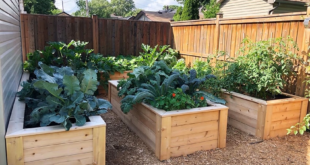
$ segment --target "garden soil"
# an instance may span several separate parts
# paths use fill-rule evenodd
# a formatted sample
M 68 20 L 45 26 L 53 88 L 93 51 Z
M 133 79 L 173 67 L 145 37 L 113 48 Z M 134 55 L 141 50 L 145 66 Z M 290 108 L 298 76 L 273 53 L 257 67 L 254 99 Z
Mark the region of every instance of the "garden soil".
M 145 145 L 141 139 L 124 124 L 118 116 L 111 111 L 102 115 L 107 124 L 107 142 L 106 159 L 107 165 L 186 165 L 198 165 L 202 164 L 205 165 L 211 164 L 209 165 L 253 165 L 259 164 L 274 165 L 282 165 L 291 164 L 302 165 L 307 164 L 307 156 L 310 158 L 310 133 L 306 132 L 304 136 L 285 136 L 285 137 L 262 141 L 250 135 L 232 127 L 228 126 L 227 137 L 227 147 L 222 149 L 216 149 L 208 151 L 199 151 L 192 154 L 163 161 L 159 161 L 151 150 Z

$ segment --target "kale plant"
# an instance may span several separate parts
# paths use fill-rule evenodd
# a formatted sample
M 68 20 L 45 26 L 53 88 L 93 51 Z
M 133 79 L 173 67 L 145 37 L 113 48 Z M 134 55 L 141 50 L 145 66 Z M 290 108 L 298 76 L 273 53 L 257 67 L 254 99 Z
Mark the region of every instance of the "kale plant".
M 51 124 L 52 122 L 60 124 L 64 126 L 67 131 L 72 127 L 72 123 L 70 119 L 75 119 L 77 126 L 83 126 L 86 122 L 87 117 L 104 113 L 111 108 L 111 104 L 107 101 L 102 99 L 97 99 L 94 95 L 94 93 L 97 89 L 98 84 L 96 72 L 94 70 L 88 69 L 74 76 L 74 71 L 69 67 L 58 67 L 52 66 L 50 67 L 40 62 L 38 63 L 40 69 L 35 70 L 36 79 L 34 79 L 29 82 L 25 82 L 22 84 L 23 88 L 18 94 L 19 97 L 26 102 L 27 107 L 31 109 L 31 113 L 27 122 L 28 125 L 33 126 L 39 125 L 43 127 Z
M 119 95 L 120 97 L 124 96 L 121 102 L 121 108 L 124 113 L 128 113 L 132 109 L 133 105 L 138 103 L 145 102 L 150 104 L 155 107 L 159 108 L 163 108 L 165 110 L 177 110 L 173 108 L 177 107 L 186 109 L 190 105 L 191 108 L 204 105 L 202 102 L 198 102 L 199 98 L 203 97 L 206 104 L 205 98 L 206 99 L 213 101 L 217 103 L 221 103 L 225 104 L 225 101 L 217 98 L 211 94 L 199 90 L 200 85 L 207 79 L 216 78 L 212 75 L 207 75 L 203 78 L 196 78 L 196 70 L 191 70 L 189 76 L 185 74 L 179 72 L 173 71 L 173 73 L 164 61 L 155 62 L 154 67 L 149 67 L 145 66 L 134 69 L 133 73 L 131 74 L 129 79 L 121 81 L 118 85 Z M 176 99 L 172 98 L 170 103 L 168 96 L 172 93 L 178 93 L 178 89 L 182 90 L 183 94 L 178 96 Z M 171 105 L 179 99 L 183 102 L 185 98 L 191 98 L 191 101 L 196 104 L 191 104 L 190 102 L 186 102 L 183 104 L 176 103 L 176 106 Z

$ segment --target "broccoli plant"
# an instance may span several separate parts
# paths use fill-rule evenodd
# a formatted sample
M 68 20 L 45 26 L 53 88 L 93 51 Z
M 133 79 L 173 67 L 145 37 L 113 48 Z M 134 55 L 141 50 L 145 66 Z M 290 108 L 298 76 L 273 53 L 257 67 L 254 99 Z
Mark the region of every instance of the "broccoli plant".
M 31 126 L 41 125 L 42 126 L 47 126 L 54 122 L 63 125 L 67 131 L 72 127 L 72 123 L 70 119 L 75 119 L 75 124 L 78 126 L 83 126 L 86 122 L 87 117 L 104 113 L 111 108 L 111 104 L 107 101 L 102 99 L 98 99 L 93 95 L 96 90 L 99 83 L 97 80 L 97 75 L 95 71 L 90 69 L 85 70 L 75 76 L 73 70 L 69 67 L 61 67 L 61 68 L 52 66 L 50 67 L 40 62 L 38 63 L 40 69 L 35 70 L 36 79 L 34 79 L 30 82 L 25 82 L 22 84 L 23 88 L 18 94 L 20 100 L 24 100 L 27 106 L 31 111 L 27 124 Z

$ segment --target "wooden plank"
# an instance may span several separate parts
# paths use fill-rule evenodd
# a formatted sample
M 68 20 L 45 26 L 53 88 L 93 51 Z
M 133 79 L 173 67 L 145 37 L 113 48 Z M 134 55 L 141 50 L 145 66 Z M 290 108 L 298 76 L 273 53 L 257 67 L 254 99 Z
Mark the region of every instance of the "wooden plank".
M 297 123 L 299 123 L 300 118 L 299 120 L 299 118 L 295 118 L 291 119 L 285 120 L 276 121 L 271 123 L 271 129 L 270 129 L 271 131 L 275 130 L 284 129 L 289 129 L 289 128 Z
M 271 121 L 287 120 L 288 119 L 299 118 L 300 116 L 300 110 L 294 110 L 296 111 L 281 112 L 277 113 L 273 113 L 272 116 Z
M 93 38 L 93 45 L 94 53 L 98 53 L 99 51 L 99 42 L 98 35 L 99 37 L 98 26 L 99 26 L 98 23 L 98 16 L 96 15 L 92 15 L 92 26 L 93 32 L 92 30 L 93 34 L 92 36 Z
M 268 106 L 264 105 L 259 105 L 259 107 L 257 115 L 257 123 L 256 132 L 255 136 L 259 138 L 263 139 L 264 133 L 265 123 L 266 111 L 266 107 Z
M 294 102 L 292 103 L 286 103 L 274 105 L 273 112 L 273 113 L 284 112 L 299 110 L 301 109 L 301 102 Z
M 244 100 L 240 99 L 236 97 L 233 97 L 233 99 L 228 98 L 230 97 L 225 97 L 223 98 L 227 101 L 226 106 L 228 106 L 231 111 L 234 111 L 239 113 L 245 116 L 255 119 L 257 119 L 257 114 L 259 106 L 259 104 L 258 104 Z
M 188 26 L 199 25 L 203 25 L 216 24 L 216 21 L 215 20 L 211 20 L 209 21 L 205 21 L 191 22 L 179 22 L 181 21 L 175 22 L 171 22 L 171 26 L 173 27 L 182 26 Z
M 86 129 L 82 130 L 73 131 L 54 133 L 50 134 L 46 134 L 30 136 L 25 136 L 24 139 L 24 148 L 26 149 L 30 148 L 34 148 L 42 146 L 56 145 L 57 144 L 68 143 L 80 141 L 90 140 L 93 138 L 92 133 L 92 129 Z
M 102 127 L 98 127 L 93 129 L 93 139 L 92 143 L 93 147 L 93 163 L 96 164 L 101 165 L 105 165 L 106 157 L 106 127 L 104 126 Z
M 270 132 L 272 120 L 273 114 L 273 105 L 268 105 L 266 108 L 266 113 L 265 122 L 264 135 L 263 139 L 267 139 L 270 138 Z
M 25 16 L 26 15 L 22 14 L 20 16 L 20 22 L 21 34 L 22 50 L 23 61 L 24 63 L 27 59 L 26 49 L 26 45 L 25 41 L 26 43 L 25 28 L 25 20 L 26 22 L 25 17 Z
M 197 123 L 202 122 L 213 121 L 217 121 L 219 118 L 219 112 L 217 111 L 215 111 L 213 112 L 199 113 L 187 115 L 177 116 L 173 116 L 171 120 L 172 126 L 172 127 L 184 125 L 189 124 Z
M 93 164 L 93 153 L 91 152 L 87 153 L 77 154 L 75 155 L 65 156 L 54 158 L 41 160 L 29 162 L 26 162 L 25 165 L 61 165 L 89 165 Z
M 299 122 L 301 123 L 306 115 L 307 115 L 308 104 L 308 100 L 306 100 L 301 103 L 300 116 L 300 121 Z
M 69 143 L 58 145 L 47 146 L 35 148 L 25 149 L 24 152 L 24 158 L 25 162 L 29 162 L 39 160 L 52 158 L 64 156 L 73 155 L 83 153 L 87 153 L 93 151 L 93 141 L 91 140 L 87 140 L 89 141 L 83 141 L 79 142 Z
M 256 131 L 256 129 L 240 122 L 234 119 L 230 118 L 229 117 L 228 124 L 242 131 L 252 135 L 255 135 Z
M 23 137 L 17 137 L 15 138 L 10 138 L 6 139 L 6 145 L 7 157 L 7 161 L 8 165 L 24 165 L 24 158 L 23 141 Z
M 193 144 L 201 142 L 205 142 L 207 141 L 214 140 L 218 139 L 218 134 L 219 136 L 218 130 L 214 130 L 212 131 L 207 131 L 193 134 L 185 135 L 174 137 L 171 138 L 171 142 L 170 147 L 174 147 L 186 145 Z
M 160 115 L 156 115 L 156 130 L 155 134 L 156 138 L 155 143 L 155 154 L 157 158 L 160 158 L 161 154 L 161 134 L 162 130 L 161 132 L 162 117 Z
M 254 127 L 252 128 L 257 128 L 257 119 L 252 118 L 244 115 L 238 112 L 234 111 L 229 111 L 228 113 L 229 117 L 238 121 L 249 126 Z
M 129 112 L 134 115 L 139 121 L 153 132 L 155 133 L 156 131 L 156 124 L 154 120 L 155 119 L 152 119 L 142 113 L 142 111 L 145 111 L 145 110 L 138 108 L 135 108 Z M 147 111 L 147 112 L 151 112 L 149 111 Z M 155 117 L 155 114 L 154 115 Z
M 197 151 L 206 150 L 214 149 L 217 148 L 217 140 L 213 140 L 209 141 L 203 142 L 187 145 L 175 147 L 173 147 L 170 149 L 171 153 L 171 157 L 184 156 L 188 155 L 189 154 L 193 153 Z
M 160 144 L 160 160 L 165 160 L 170 158 L 170 143 L 172 130 L 171 127 L 171 117 L 165 117 L 161 119 L 161 128 L 160 139 L 161 137 Z
M 271 138 L 278 137 L 282 137 L 287 135 L 287 129 L 289 128 L 284 128 L 286 129 L 282 129 L 270 131 L 270 133 L 269 137 Z
M 228 113 L 228 109 L 223 109 L 225 110 L 221 110 L 219 116 L 219 123 L 218 121 L 219 127 L 218 126 L 219 131 L 218 144 L 218 148 L 222 148 L 226 147 L 226 141 L 227 127 Z
M 179 126 L 173 127 L 171 129 L 171 137 L 174 137 L 184 135 L 196 133 L 208 131 L 215 130 L 217 130 L 219 125 L 218 121 L 209 121 L 207 122 L 203 122 L 191 124 Z
M 265 22 L 263 23 L 272 22 L 286 22 L 293 21 L 302 20 L 304 19 L 300 16 L 286 16 L 282 17 L 268 18 L 260 18 L 246 19 L 242 19 L 238 18 L 241 20 L 221 20 L 220 22 L 221 26 L 223 24 L 236 24 L 253 23 L 260 23 Z

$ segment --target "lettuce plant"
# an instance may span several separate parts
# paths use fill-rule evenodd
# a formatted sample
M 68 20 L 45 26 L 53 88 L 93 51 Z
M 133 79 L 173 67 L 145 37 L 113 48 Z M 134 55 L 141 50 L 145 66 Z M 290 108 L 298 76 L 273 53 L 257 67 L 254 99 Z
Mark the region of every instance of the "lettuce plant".
M 24 100 L 27 106 L 31 111 L 27 124 L 31 126 L 41 125 L 42 126 L 47 126 L 54 122 L 63 125 L 67 131 L 72 127 L 72 119 L 75 119 L 75 124 L 78 126 L 83 126 L 86 122 L 88 116 L 98 115 L 104 113 L 111 108 L 111 104 L 107 101 L 102 99 L 98 99 L 93 95 L 96 90 L 99 83 L 97 80 L 97 75 L 95 71 L 90 69 L 85 70 L 75 76 L 73 70 L 69 67 L 56 67 L 52 66 L 50 67 L 40 62 L 39 63 L 40 69 L 35 70 L 36 79 L 34 79 L 29 82 L 25 82 L 22 84 L 23 88 L 18 94 L 20 100 Z

